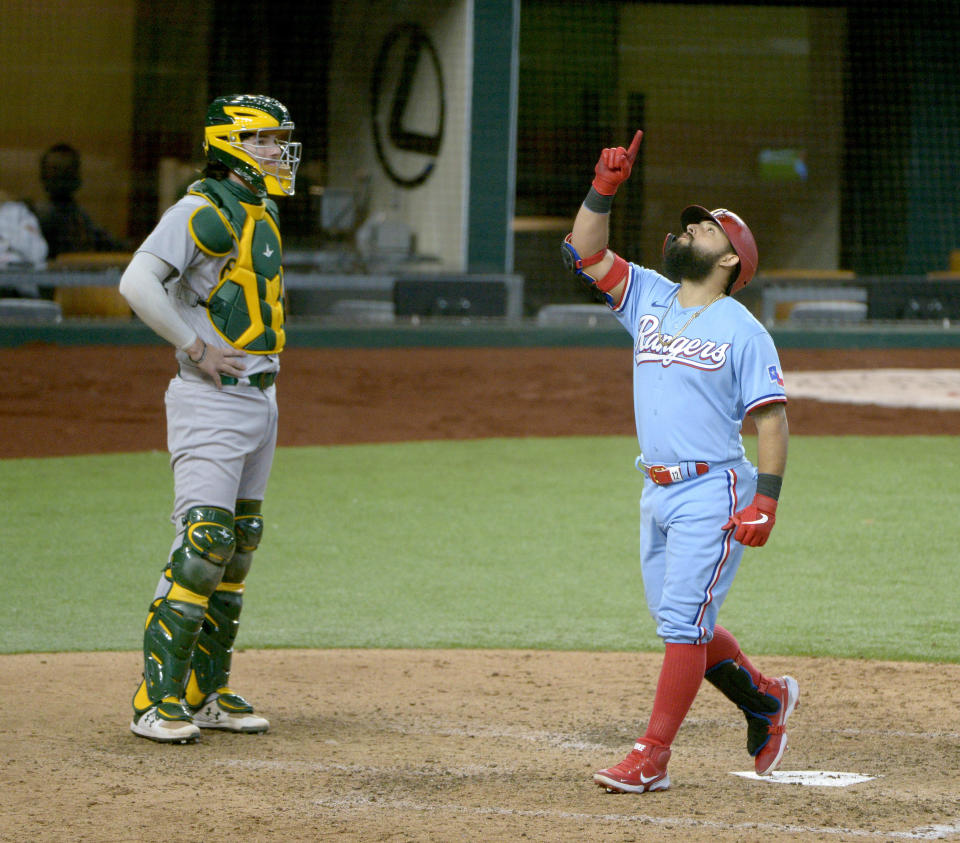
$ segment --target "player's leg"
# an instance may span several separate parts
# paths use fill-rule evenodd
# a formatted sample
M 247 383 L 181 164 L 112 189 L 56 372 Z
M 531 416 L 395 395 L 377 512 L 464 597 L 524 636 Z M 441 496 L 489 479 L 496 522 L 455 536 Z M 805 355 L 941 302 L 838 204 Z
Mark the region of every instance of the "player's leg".
M 195 741 L 200 733 L 182 702 L 190 663 L 210 597 L 219 583 L 225 566 L 234 553 L 233 512 L 213 505 L 189 507 L 183 518 L 178 545 L 173 552 L 147 616 L 143 638 L 144 662 L 143 678 L 133 698 L 134 714 L 130 729 L 137 735 L 161 742 L 182 743 Z
M 178 529 L 168 561 L 152 601 L 144 632 L 144 676 L 133 698 L 134 717 L 130 727 L 137 735 L 164 742 L 186 742 L 198 739 L 199 731 L 182 701 L 193 652 L 209 602 L 235 550 L 234 516 L 233 509 L 243 469 L 244 452 L 232 425 L 232 415 L 241 416 L 242 407 L 232 408 L 223 393 L 214 393 L 206 387 L 174 377 L 165 394 L 168 443 L 174 477 L 174 507 L 171 519 Z
M 194 723 L 199 727 L 250 733 L 266 732 L 269 727 L 269 721 L 254 713 L 253 706 L 230 688 L 229 681 L 234 645 L 239 629 L 239 620 L 243 604 L 244 582 L 251 566 L 253 554 L 259 544 L 263 530 L 261 502 L 254 500 L 238 500 L 236 506 L 235 528 L 237 545 L 233 558 L 226 568 L 221 582 L 211 596 L 191 664 L 192 668 L 186 689 L 186 701 L 192 712 Z
M 595 782 L 614 792 L 642 792 L 667 788 L 670 782 L 665 770 L 671 746 L 704 678 L 707 645 L 717 612 L 731 586 L 743 546 L 732 547 L 730 539 L 720 528 L 726 521 L 726 497 L 736 475 L 721 473 L 695 481 L 645 490 L 641 518 L 641 551 L 648 604 L 657 623 L 657 633 L 665 642 L 665 652 L 648 727 L 622 764 L 595 774 Z
M 713 476 L 709 481 L 679 484 L 670 495 L 670 505 L 663 515 L 668 527 L 663 583 L 658 614 L 658 635 L 666 642 L 664 659 L 653 710 L 645 737 L 650 742 L 670 746 L 700 687 L 706 666 L 707 646 L 718 610 L 731 586 L 742 552 L 729 541 L 720 528 L 725 521 L 723 503 L 727 481 L 721 476 Z
M 772 773 L 780 763 L 787 745 L 786 722 L 797 705 L 799 690 L 797 681 L 789 675 L 772 678 L 764 676 L 743 653 L 735 637 L 723 627 L 715 625 L 713 638 L 708 645 L 705 678 L 741 709 L 747 721 L 747 751 L 755 760 L 755 771 L 762 776 Z
M 261 733 L 268 730 L 270 721 L 254 712 L 254 706 L 230 687 L 229 681 L 235 642 L 238 634 L 245 590 L 244 584 L 263 533 L 262 503 L 272 466 L 276 442 L 276 413 L 275 390 L 243 392 L 243 397 L 250 406 L 247 412 L 248 423 L 253 425 L 249 437 L 257 444 L 245 457 L 237 489 L 235 512 L 236 552 L 226 568 L 221 583 L 212 595 L 194 654 L 185 700 L 193 714 L 194 722 L 198 727 L 248 733 Z
M 676 490 L 665 518 L 669 526 L 663 586 L 658 617 L 658 635 L 666 641 L 706 644 L 711 638 L 717 615 L 731 588 L 745 548 L 732 538 L 732 531 L 725 532 L 721 528 L 728 518 L 729 502 L 733 498 L 738 476 L 733 471 L 723 471 L 669 487 Z
M 713 636 L 708 645 L 706 672 L 705 678 L 742 709 L 748 723 L 747 744 L 748 752 L 754 758 L 756 772 L 761 775 L 768 775 L 779 765 L 787 744 L 785 724 L 797 704 L 799 693 L 798 684 L 794 678 L 789 676 L 770 678 L 763 676 L 743 653 L 736 639 L 724 628 L 716 625 L 714 613 Z M 734 473 L 735 481 L 730 490 L 728 511 L 731 515 L 739 506 L 738 502 L 752 499 L 756 486 L 756 472 L 753 466 L 746 465 Z M 742 546 L 733 541 L 733 550 L 743 554 Z
M 667 643 L 649 724 L 643 736 L 637 740 L 628 756 L 617 765 L 596 772 L 593 777 L 596 784 L 613 793 L 639 793 L 666 790 L 671 785 L 666 765 L 670 757 L 670 747 L 702 680 L 705 647 L 699 644 Z M 668 494 L 665 489 L 647 487 L 641 502 L 641 553 L 644 588 L 649 610 L 659 626 L 668 561 L 667 550 L 667 533 L 662 517 Z

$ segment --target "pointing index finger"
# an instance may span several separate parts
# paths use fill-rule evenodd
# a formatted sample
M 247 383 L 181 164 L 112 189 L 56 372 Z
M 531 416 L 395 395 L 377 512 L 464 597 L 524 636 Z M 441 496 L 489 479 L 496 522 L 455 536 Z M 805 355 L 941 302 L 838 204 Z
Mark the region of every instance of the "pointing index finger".
M 629 147 L 626 152 L 626 156 L 631 162 L 634 161 L 637 155 L 643 135 L 643 131 L 638 129 Z

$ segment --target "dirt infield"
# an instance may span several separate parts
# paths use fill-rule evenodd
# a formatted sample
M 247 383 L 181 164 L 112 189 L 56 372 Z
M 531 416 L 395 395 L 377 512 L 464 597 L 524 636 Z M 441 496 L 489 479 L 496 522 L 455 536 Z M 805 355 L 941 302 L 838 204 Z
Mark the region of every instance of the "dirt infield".
M 589 782 L 592 771 L 620 760 L 647 719 L 660 659 L 658 654 L 491 651 L 241 651 L 235 661 L 234 682 L 272 721 L 271 731 L 261 737 L 210 733 L 196 746 L 159 746 L 129 734 L 129 700 L 141 668 L 138 653 L 29 654 L 0 657 L 0 841 L 264 840 L 291 841 L 615 840 L 730 841 L 960 839 L 957 771 L 960 767 L 960 710 L 955 703 L 960 666 L 758 657 L 758 666 L 770 673 L 791 672 L 801 683 L 783 770 L 856 772 L 873 778 L 844 788 L 746 780 L 730 773 L 750 770 L 742 715 L 706 684 L 674 744 L 670 792 L 637 797 L 608 795 Z M 610 349 L 288 350 L 280 383 L 282 445 L 502 436 L 632 433 L 629 355 Z M 0 407 L 0 458 L 164 449 L 162 394 L 170 372 L 170 353 L 163 348 L 27 347 L 0 351 L 5 370 L 16 373 Z M 960 412 L 904 409 L 792 401 L 788 413 L 793 434 L 896 434 L 960 432 Z M 785 371 L 852 368 L 956 368 L 957 352 L 783 352 Z
M 844 789 L 758 782 L 730 774 L 750 770 L 743 717 L 710 686 L 703 687 L 674 745 L 671 791 L 637 797 L 609 795 L 590 783 L 592 770 L 619 761 L 630 747 L 656 682 L 660 656 L 508 651 L 353 651 L 253 651 L 237 654 L 236 685 L 256 693 L 273 726 L 265 736 L 206 734 L 197 746 L 161 746 L 128 733 L 128 700 L 141 663 L 136 654 L 24 655 L 0 657 L 3 827 L 0 836 L 5 841 L 273 840 L 444 841 L 752 841 L 928 839 L 933 824 L 953 828 L 945 837 L 960 837 L 955 773 L 960 766 L 960 717 L 957 706 L 937 692 L 960 683 L 960 667 L 767 658 L 761 662 L 770 672 L 790 671 L 802 684 L 783 769 L 857 772 L 877 778 Z
M 526 349 L 290 349 L 284 352 L 279 384 L 280 446 L 503 436 L 594 435 L 600 432 L 633 435 L 630 356 L 621 349 L 597 348 Z M 166 347 L 59 347 L 38 344 L 0 350 L 0 363 L 9 374 L 0 408 L 0 458 L 166 449 L 162 397 L 172 370 L 172 354 Z M 960 430 L 960 411 L 922 411 L 867 405 L 832 404 L 799 399 L 789 404 L 790 429 L 793 434 L 937 434 Z M 789 383 L 789 371 L 874 368 L 960 368 L 960 352 L 954 349 L 931 350 L 783 351 L 780 357 Z

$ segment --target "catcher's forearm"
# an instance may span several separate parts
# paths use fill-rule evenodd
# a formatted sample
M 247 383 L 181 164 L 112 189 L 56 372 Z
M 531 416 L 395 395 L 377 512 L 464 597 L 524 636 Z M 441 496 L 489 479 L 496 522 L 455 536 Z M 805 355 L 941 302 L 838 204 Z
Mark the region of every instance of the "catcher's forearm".
M 163 282 L 172 269 L 169 264 L 148 252 L 137 252 L 120 279 L 119 290 L 139 318 L 159 335 L 180 349 L 186 349 L 197 340 L 197 334 L 180 317 L 168 299 L 163 287 Z

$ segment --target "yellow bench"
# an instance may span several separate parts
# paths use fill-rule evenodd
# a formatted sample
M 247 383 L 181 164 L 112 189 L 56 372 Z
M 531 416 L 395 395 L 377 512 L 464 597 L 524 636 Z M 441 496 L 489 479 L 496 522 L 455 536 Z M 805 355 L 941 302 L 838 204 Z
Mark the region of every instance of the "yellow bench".
M 64 317 L 78 316 L 105 317 L 132 317 L 132 311 L 116 286 L 57 286 L 54 292 L 54 301 L 59 304 Z M 132 253 L 114 252 L 78 252 L 61 254 L 48 263 L 48 270 L 72 270 L 99 271 L 116 267 L 121 273 L 132 257 Z

